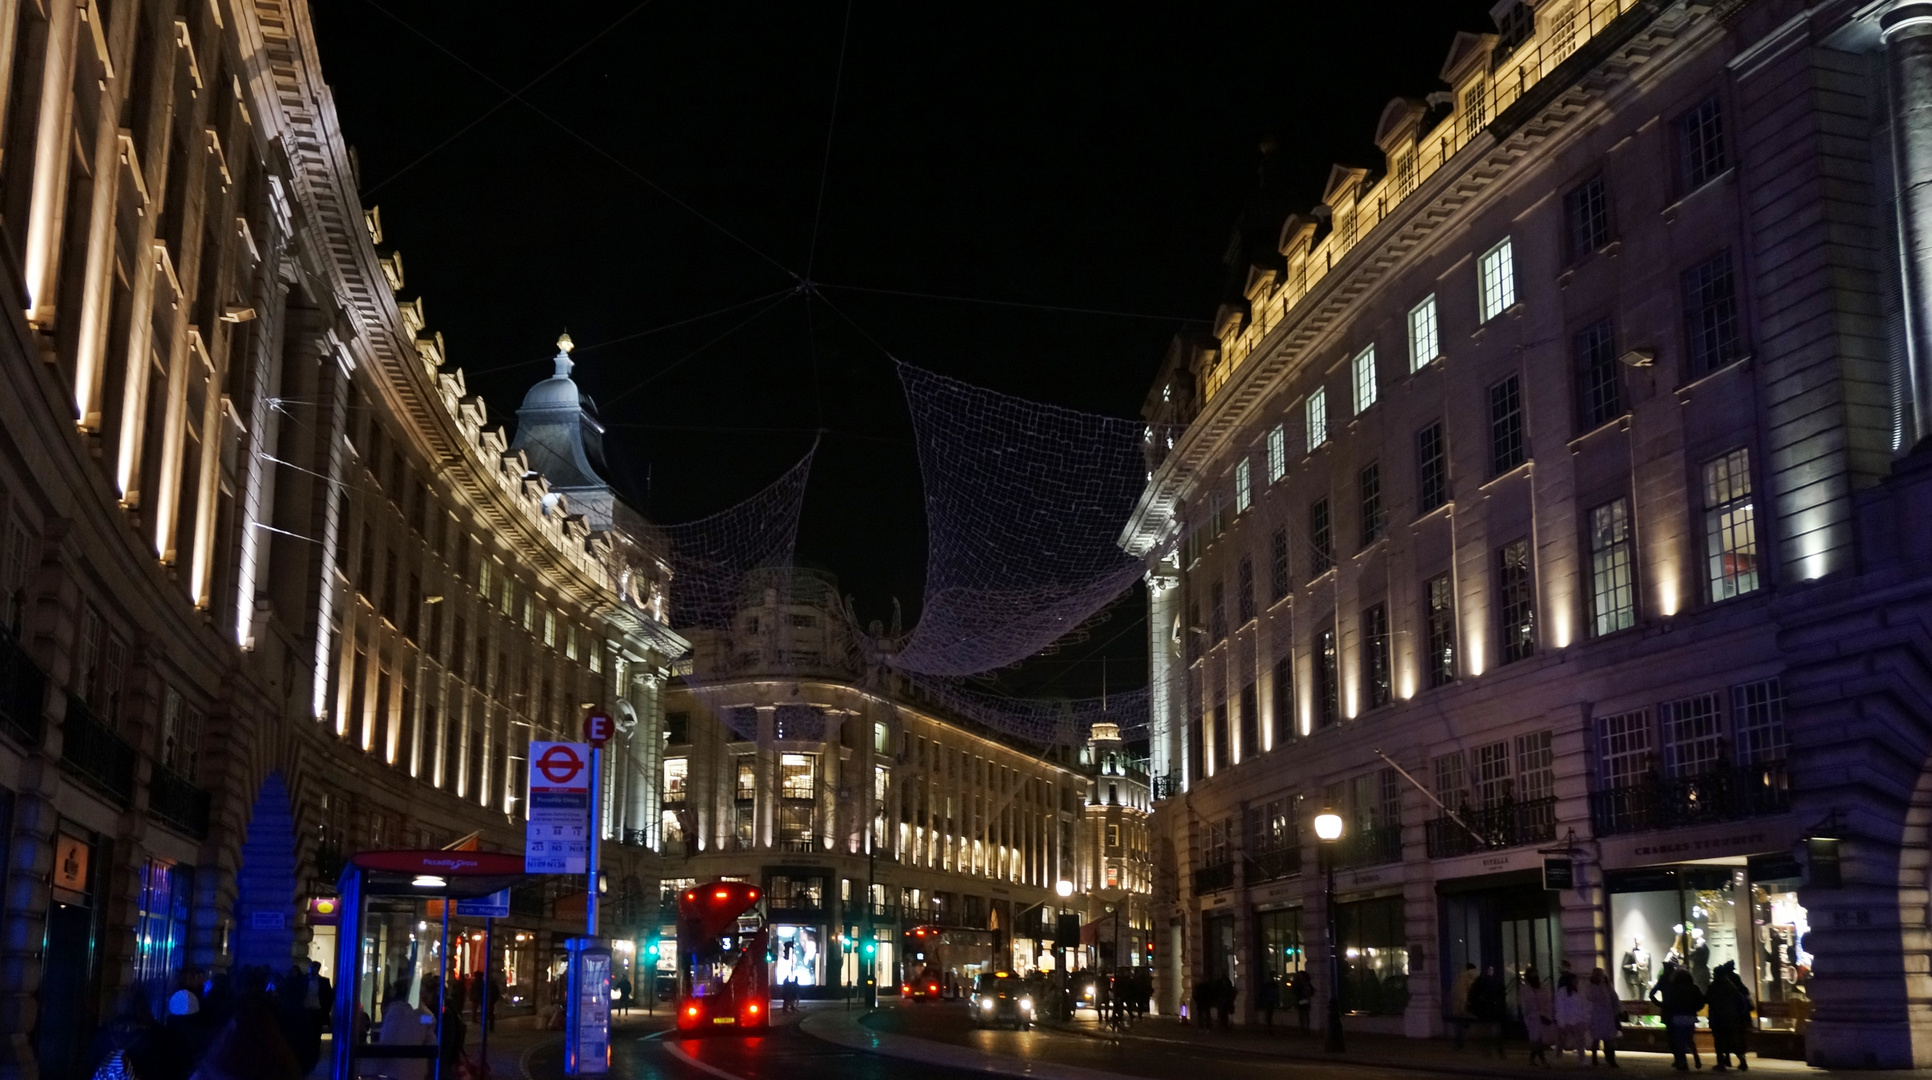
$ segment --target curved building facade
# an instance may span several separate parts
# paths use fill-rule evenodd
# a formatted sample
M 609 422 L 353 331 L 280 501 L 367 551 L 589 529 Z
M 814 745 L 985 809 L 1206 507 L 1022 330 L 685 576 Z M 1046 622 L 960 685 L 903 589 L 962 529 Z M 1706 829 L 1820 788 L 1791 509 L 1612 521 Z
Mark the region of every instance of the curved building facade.
M 1147 404 L 1152 481 L 1124 544 L 1140 552 L 1176 545 L 1153 578 L 1154 682 L 1168 693 L 1153 719 L 1155 849 L 1167 1001 L 1227 973 L 1251 1011 L 1256 973 L 1307 967 L 1325 998 L 1332 950 L 1348 1028 L 1423 1036 L 1444 1032 L 1463 967 L 1609 970 L 1633 1017 L 1626 1043 L 1661 1042 L 1648 992 L 1669 962 L 1702 982 L 1731 961 L 1759 1004 L 1757 1050 L 1837 1066 L 1923 1066 L 1932 1061 L 1924 887 L 1932 704 L 1923 679 L 1932 578 L 1918 535 L 1926 519 L 1932 295 L 1927 292 L 1929 16 L 1926 5 L 1654 0 L 1502 0 L 1493 34 L 1459 34 L 1443 64 L 1443 93 L 1388 104 L 1375 131 L 1377 168 L 1334 167 L 1321 206 L 1241 232 L 1234 294 L 1204 337 L 1178 341 Z M 1345 819 L 1340 841 L 1318 844 L 1309 825 L 1324 807 Z
M 325 902 L 348 853 L 382 846 L 520 848 L 525 749 L 532 738 L 574 738 L 587 706 L 614 709 L 622 723 L 607 804 L 639 780 L 630 753 L 661 740 L 659 687 L 685 643 L 667 629 L 663 544 L 594 475 L 601 429 L 569 378 L 567 353 L 525 404 L 525 431 L 571 432 L 575 449 L 510 440 L 447 357 L 383 238 L 378 211 L 361 206 L 304 3 L 7 5 L 0 40 L 0 293 L 11 298 L 0 334 L 0 593 L 0 838 L 5 876 L 0 991 L 0 1074 L 85 1076 L 91 1029 L 127 990 L 164 996 L 184 974 L 331 957 Z M 451 965 L 508 979 L 510 1000 L 530 1004 L 547 992 L 553 935 L 582 930 L 581 884 L 574 907 L 558 886 L 521 893 L 497 958 L 463 935 Z M 655 853 L 614 844 L 607 867 L 616 901 L 656 895 Z M 396 976 L 409 928 L 376 926 L 369 984 Z

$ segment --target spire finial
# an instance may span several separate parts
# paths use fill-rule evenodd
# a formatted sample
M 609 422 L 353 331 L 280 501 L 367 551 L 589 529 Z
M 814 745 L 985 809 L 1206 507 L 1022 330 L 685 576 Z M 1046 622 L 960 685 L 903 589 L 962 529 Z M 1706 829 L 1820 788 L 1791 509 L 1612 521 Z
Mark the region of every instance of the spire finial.
M 568 378 L 574 365 L 569 355 L 575 346 L 567 331 L 557 339 L 558 352 L 555 357 L 555 378 Z

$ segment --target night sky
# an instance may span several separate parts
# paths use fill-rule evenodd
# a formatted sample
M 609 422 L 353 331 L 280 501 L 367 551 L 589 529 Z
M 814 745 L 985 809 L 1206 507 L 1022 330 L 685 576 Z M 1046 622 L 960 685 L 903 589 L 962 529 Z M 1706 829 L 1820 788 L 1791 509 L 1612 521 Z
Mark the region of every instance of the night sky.
M 864 619 L 885 618 L 895 595 L 916 618 L 925 561 L 920 479 L 901 389 L 890 356 L 1016 396 L 1133 418 L 1174 333 L 1209 315 L 1227 290 L 1230 230 L 1256 189 L 1262 139 L 1272 136 L 1288 207 L 1312 205 L 1333 162 L 1379 167 L 1371 129 L 1389 97 L 1430 93 L 1455 30 L 1490 31 L 1486 2 L 1464 1 L 1121 5 L 654 2 L 549 5 L 320 0 L 314 10 L 323 67 L 360 169 L 363 203 L 381 207 L 387 243 L 403 252 L 407 286 L 497 419 L 508 425 L 528 385 L 549 373 L 554 339 L 566 327 L 578 345 L 576 379 L 602 405 L 613 482 L 658 521 L 681 522 L 720 510 L 764 487 L 823 435 L 802 525 L 800 559 L 838 573 Z M 1011 691 L 1090 690 L 1107 654 L 1115 687 L 1145 682 L 1140 607 L 1129 599 L 1079 641 L 1007 678 Z M 874 289 L 1123 313 L 1097 314 L 877 293 Z M 802 279 L 817 283 L 823 299 L 795 293 Z

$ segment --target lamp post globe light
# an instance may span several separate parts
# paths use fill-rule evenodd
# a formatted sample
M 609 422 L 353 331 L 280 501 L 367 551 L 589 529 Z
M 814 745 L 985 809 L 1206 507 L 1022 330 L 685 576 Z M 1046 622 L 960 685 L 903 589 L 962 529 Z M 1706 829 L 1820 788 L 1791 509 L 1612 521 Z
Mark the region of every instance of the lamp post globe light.
M 1329 808 L 1324 808 L 1314 819 L 1315 830 L 1320 842 L 1326 873 L 1324 906 L 1328 952 L 1328 1002 L 1325 1047 L 1328 1052 L 1341 1052 L 1345 1049 L 1341 1024 L 1341 1007 L 1339 997 L 1340 975 L 1340 948 L 1338 939 L 1334 882 L 1335 846 L 1342 836 L 1344 827 L 1341 815 Z
M 1073 884 L 1070 880 L 1062 879 L 1056 883 L 1055 890 L 1056 894 L 1062 898 L 1067 898 L 1071 896 L 1074 890 Z

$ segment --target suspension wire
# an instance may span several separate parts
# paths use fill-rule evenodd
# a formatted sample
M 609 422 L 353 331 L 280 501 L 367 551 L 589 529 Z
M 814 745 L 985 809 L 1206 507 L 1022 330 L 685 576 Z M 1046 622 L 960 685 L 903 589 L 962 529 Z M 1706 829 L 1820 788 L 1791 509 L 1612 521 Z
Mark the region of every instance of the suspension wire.
M 519 89 L 512 90 L 485 72 L 398 16 L 384 8 L 375 0 L 363 0 L 493 86 L 509 95 L 507 99 L 491 110 L 492 113 L 513 101 L 521 104 L 538 116 L 582 144 L 596 154 L 650 188 L 659 195 L 775 267 L 794 281 L 800 277 L 781 262 L 627 163 L 541 108 L 523 96 L 523 92 L 589 46 L 588 42 L 535 80 Z M 618 22 L 624 21 L 648 4 L 650 0 L 645 1 L 620 18 Z M 613 22 L 599 37 L 617 25 Z M 481 122 L 482 116 L 468 127 Z M 384 184 L 394 179 L 393 174 Z
M 698 355 L 753 323 L 783 304 L 793 296 L 798 294 L 797 290 L 785 290 L 784 294 L 694 349 L 677 358 L 662 368 L 603 400 L 600 407 L 606 410 L 615 402 L 667 375 Z
M 1207 323 L 1207 319 L 1182 317 L 1150 313 L 1102 309 L 936 293 L 887 288 L 840 284 L 813 281 L 813 288 L 951 302 L 976 304 L 1096 316 L 1138 319 L 1193 324 Z
M 365 199 L 411 170 L 514 101 L 524 101 L 522 93 L 531 89 L 649 5 L 651 0 L 642 1 L 618 17 L 597 33 L 518 89 L 513 91 L 484 76 L 493 85 L 507 93 L 507 97 L 443 140 L 382 180 L 360 193 Z M 364 0 L 372 7 L 473 71 L 477 70 L 438 42 L 373 0 Z

